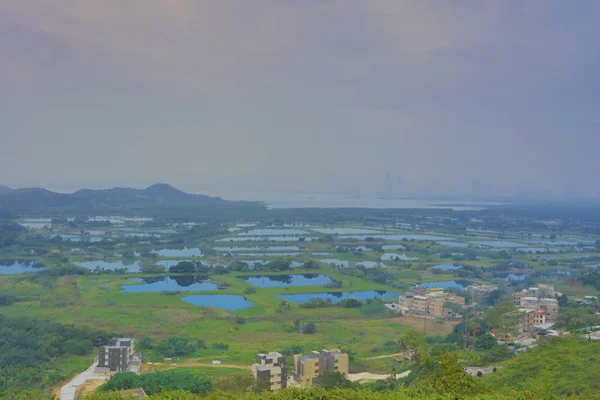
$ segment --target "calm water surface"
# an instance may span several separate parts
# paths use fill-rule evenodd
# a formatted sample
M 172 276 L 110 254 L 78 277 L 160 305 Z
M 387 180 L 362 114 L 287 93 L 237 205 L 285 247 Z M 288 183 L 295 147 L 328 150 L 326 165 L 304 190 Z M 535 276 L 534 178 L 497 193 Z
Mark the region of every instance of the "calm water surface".
M 133 280 L 140 282 L 139 284 L 126 285 L 122 287 L 121 292 L 129 293 L 152 292 L 194 291 L 203 291 L 218 290 L 218 285 L 212 282 L 204 276 L 182 275 L 184 276 L 165 276 L 146 278 L 136 278 Z
M 462 290 L 466 289 L 467 282 L 459 282 L 452 280 L 448 281 L 444 281 L 424 282 L 418 282 L 417 285 L 423 288 L 443 288 L 441 289 L 457 288 Z
M 274 275 L 252 276 L 247 276 L 239 277 L 248 283 L 254 286 L 266 288 L 269 287 L 286 287 L 309 286 L 321 286 L 329 283 L 333 280 L 328 276 L 320 274 L 306 274 L 302 275 Z
M 153 250 L 153 253 L 160 255 L 158 256 L 167 257 L 198 257 L 202 256 L 202 252 L 200 248 L 186 248 L 180 249 L 171 249 Z
M 239 295 L 189 295 L 180 299 L 186 302 L 197 306 L 226 309 L 226 310 L 233 311 L 250 307 L 254 305 L 254 303 Z
M 455 270 L 462 268 L 463 267 L 459 265 L 447 264 L 439 264 L 441 265 L 436 265 L 429 267 L 432 269 L 440 270 L 444 271 Z
M 9 275 L 40 271 L 46 268 L 44 265 L 36 261 L 30 260 L 2 260 L 0 263 L 0 275 Z
M 97 267 L 108 270 L 122 269 L 125 268 L 129 272 L 140 272 L 140 264 L 138 260 L 130 264 L 125 264 L 121 261 L 106 261 L 100 260 L 98 261 L 94 261 L 76 262 L 76 264 L 80 266 L 88 269 L 93 270 Z
M 334 304 L 341 300 L 351 297 L 357 298 L 359 300 L 364 301 L 371 298 L 384 299 L 397 299 L 399 295 L 398 293 L 383 291 L 362 291 L 360 292 L 329 292 L 305 294 L 278 295 L 277 297 L 279 298 L 297 303 L 305 303 L 315 299 L 321 299 L 325 300 L 330 299 Z

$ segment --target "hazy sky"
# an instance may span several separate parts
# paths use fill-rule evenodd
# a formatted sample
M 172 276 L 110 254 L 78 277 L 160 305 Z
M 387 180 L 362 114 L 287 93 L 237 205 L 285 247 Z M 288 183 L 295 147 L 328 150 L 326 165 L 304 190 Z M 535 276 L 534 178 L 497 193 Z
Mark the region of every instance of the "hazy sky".
M 469 189 L 473 178 L 509 188 L 522 187 L 600 191 L 599 167 L 600 131 L 600 1 L 434 0 L 5 0 L 0 2 L 0 183 L 16 185 L 83 186 L 144 185 L 159 181 L 183 187 L 211 185 L 219 187 L 305 189 L 358 185 L 381 187 L 385 171 L 401 176 L 413 190 L 438 186 L 447 190 Z

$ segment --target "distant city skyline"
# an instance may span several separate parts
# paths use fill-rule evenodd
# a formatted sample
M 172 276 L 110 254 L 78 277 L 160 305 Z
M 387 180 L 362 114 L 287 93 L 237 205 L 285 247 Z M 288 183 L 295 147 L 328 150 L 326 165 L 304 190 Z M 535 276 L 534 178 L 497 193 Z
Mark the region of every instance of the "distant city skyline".
M 403 176 L 395 175 L 390 172 L 388 182 L 386 173 L 381 177 L 368 177 L 355 181 L 329 176 L 328 180 L 306 184 L 300 187 L 284 182 L 274 182 L 280 178 L 262 176 L 257 179 L 247 176 L 230 177 L 224 182 L 192 182 L 177 184 L 166 181 L 150 181 L 137 185 L 116 182 L 104 184 L 90 183 L 76 183 L 56 185 L 33 184 L 7 184 L 10 188 L 41 187 L 63 193 L 70 193 L 83 188 L 102 189 L 117 187 L 131 187 L 142 188 L 155 183 L 166 183 L 186 192 L 243 200 L 245 195 L 249 195 L 249 200 L 259 199 L 262 194 L 268 194 L 282 195 L 291 194 L 306 195 L 327 194 L 355 196 L 400 198 L 452 197 L 491 199 L 498 198 L 554 198 L 558 199 L 581 198 L 600 199 L 600 193 L 577 190 L 566 183 L 559 189 L 524 187 L 517 182 L 508 186 L 501 186 L 475 179 L 470 181 L 418 182 L 406 182 Z

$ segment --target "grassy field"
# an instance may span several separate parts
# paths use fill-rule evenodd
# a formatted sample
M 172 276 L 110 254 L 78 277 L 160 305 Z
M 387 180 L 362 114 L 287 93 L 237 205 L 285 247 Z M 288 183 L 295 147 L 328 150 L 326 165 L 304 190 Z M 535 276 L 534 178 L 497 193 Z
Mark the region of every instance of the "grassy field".
M 417 321 L 401 318 L 392 313 L 370 317 L 361 313 L 360 309 L 348 309 L 336 307 L 316 309 L 299 308 L 294 302 L 290 311 L 283 314 L 278 312 L 280 301 L 277 294 L 335 291 L 385 290 L 398 292 L 398 289 L 341 274 L 323 263 L 321 270 L 294 269 L 293 274 L 321 273 L 343 281 L 343 289 L 329 289 L 321 286 L 282 288 L 256 288 L 255 294 L 244 294 L 244 290 L 252 286 L 238 277 L 257 273 L 231 273 L 213 278 L 229 285 L 228 289 L 200 293 L 204 294 L 230 294 L 243 295 L 256 305 L 249 308 L 231 312 L 222 309 L 199 307 L 181 301 L 181 297 L 195 292 L 175 293 L 120 293 L 121 286 L 136 283 L 124 280 L 118 275 L 60 277 L 51 287 L 7 277 L 0 278 L 0 285 L 31 296 L 46 299 L 45 305 L 38 300 L 20 302 L 2 309 L 3 313 L 14 316 L 22 315 L 47 318 L 60 322 L 103 329 L 138 338 L 144 335 L 151 337 L 154 343 L 171 336 L 184 336 L 194 340 L 203 339 L 209 347 L 193 353 L 192 358 L 203 364 L 218 359 L 225 365 L 251 365 L 258 351 L 278 351 L 300 343 L 306 351 L 343 346 L 356 352 L 361 362 L 356 364 L 366 372 L 386 372 L 390 369 L 380 361 L 365 359 L 375 355 L 371 350 L 390 340 L 395 340 L 409 326 L 421 325 Z M 286 331 L 284 327 L 292 327 L 298 318 L 302 323 L 315 322 L 318 332 L 310 335 Z M 162 361 L 154 351 L 144 351 L 144 358 L 149 361 Z M 405 270 L 402 275 L 407 283 L 418 278 L 418 274 Z M 230 344 L 227 351 L 210 348 L 216 341 Z M 71 300 L 67 307 L 55 307 L 51 305 L 64 298 Z M 447 333 L 452 327 L 435 327 L 435 333 Z M 245 317 L 245 324 L 236 323 L 235 316 Z M 137 277 L 152 276 L 141 274 L 130 274 Z M 434 279 L 444 279 L 442 275 Z

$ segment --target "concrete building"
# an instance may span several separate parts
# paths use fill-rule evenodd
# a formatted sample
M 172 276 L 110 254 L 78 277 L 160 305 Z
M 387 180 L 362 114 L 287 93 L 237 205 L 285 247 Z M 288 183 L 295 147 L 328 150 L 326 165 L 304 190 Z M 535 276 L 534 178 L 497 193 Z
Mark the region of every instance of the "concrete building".
M 139 373 L 141 363 L 141 354 L 135 352 L 135 340 L 132 338 L 113 338 L 108 345 L 99 347 L 98 365 L 95 372 L 105 373 L 123 371 L 130 371 Z
M 317 377 L 326 371 L 338 372 L 347 377 L 349 369 L 349 358 L 347 353 L 342 353 L 339 349 L 325 350 L 320 352 L 314 351 L 309 355 L 305 356 L 298 354 L 294 355 L 295 372 L 294 379 L 302 386 L 307 387 L 313 385 Z
M 467 286 L 467 291 L 471 294 L 473 302 L 479 302 L 493 291 L 499 289 L 495 286 L 474 284 Z
M 267 354 L 257 354 L 257 363 L 252 365 L 252 371 L 255 378 L 262 383 L 272 391 L 287 388 L 287 369 L 285 363 L 285 357 L 281 354 L 277 352 L 270 352 Z
M 513 303 L 522 308 L 536 309 L 541 308 L 545 310 L 546 314 L 545 318 L 547 323 L 555 323 L 558 314 L 559 308 L 558 300 L 555 299 L 556 293 L 553 285 L 540 284 L 536 287 L 530 287 L 521 291 L 513 293 Z
M 405 315 L 417 315 L 438 317 L 447 315 L 451 312 L 443 306 L 446 302 L 450 302 L 465 306 L 465 298 L 457 295 L 437 292 L 431 292 L 421 295 L 417 295 L 407 294 L 399 297 L 398 302 L 398 311 Z
M 551 298 L 543 298 L 539 300 L 539 307 L 546 311 L 546 322 L 556 322 L 558 314 L 559 309 L 558 300 Z
M 523 308 L 537 308 L 539 304 L 539 299 L 536 297 L 521 297 L 519 306 Z
M 512 300 L 514 305 L 519 306 L 520 306 L 521 302 L 521 298 L 526 297 L 528 297 L 526 292 L 524 289 L 523 291 L 515 292 L 512 295 Z
M 546 311 L 542 308 L 538 308 L 534 310 L 533 319 L 533 321 L 534 325 L 538 326 L 546 324 Z
M 529 337 L 532 333 L 534 329 L 534 315 L 535 309 L 519 308 L 519 312 L 523 313 L 523 317 L 521 321 L 521 334 L 517 335 L 517 337 Z

